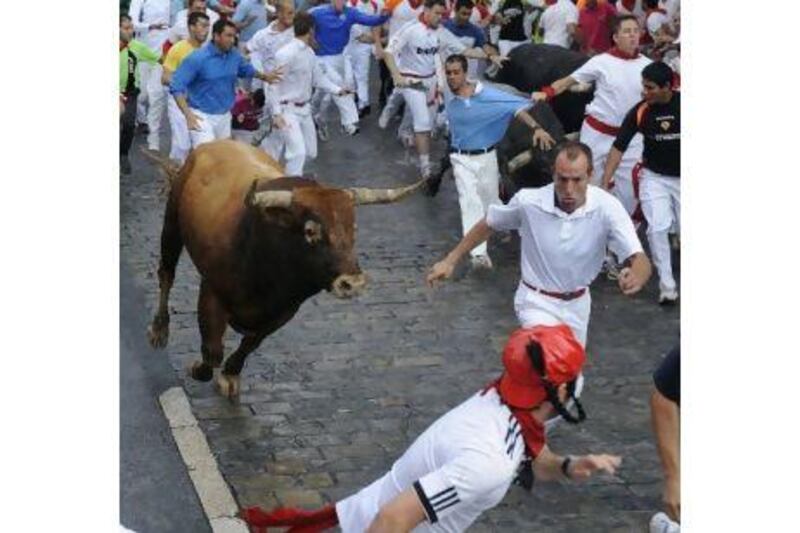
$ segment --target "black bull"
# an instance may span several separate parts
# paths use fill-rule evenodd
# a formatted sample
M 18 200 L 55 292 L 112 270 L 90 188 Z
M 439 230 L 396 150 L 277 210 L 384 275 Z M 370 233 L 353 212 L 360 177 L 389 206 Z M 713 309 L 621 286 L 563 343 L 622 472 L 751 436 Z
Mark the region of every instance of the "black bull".
M 588 56 L 553 45 L 535 44 L 525 44 L 512 50 L 507 61 L 497 74 L 489 79 L 494 82 L 508 85 L 528 95 L 561 78 L 568 76 L 588 60 Z M 554 150 L 544 151 L 535 146 L 530 152 L 530 161 L 519 166 L 509 165 L 515 157 L 531 148 L 531 133 L 528 127 L 519 121 L 513 120 L 497 149 L 498 161 L 501 177 L 501 197 L 506 201 L 519 189 L 525 187 L 540 187 L 552 181 L 552 168 L 554 161 Z M 579 132 L 583 119 L 586 106 L 594 95 L 590 92 L 578 93 L 566 91 L 548 103 L 537 104 L 529 111 L 533 118 L 558 142 L 563 141 L 565 134 Z

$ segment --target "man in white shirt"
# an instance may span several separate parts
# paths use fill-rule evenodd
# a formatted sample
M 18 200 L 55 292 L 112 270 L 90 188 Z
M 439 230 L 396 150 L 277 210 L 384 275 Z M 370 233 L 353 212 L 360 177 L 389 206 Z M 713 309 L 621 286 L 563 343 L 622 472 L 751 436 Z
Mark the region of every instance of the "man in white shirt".
M 219 19 L 219 14 L 215 11 L 207 7 L 207 0 L 188 0 L 187 8 L 178 12 L 175 17 L 175 22 L 168 32 L 168 40 L 173 44 L 185 39 L 189 39 L 188 15 L 193 12 L 198 12 L 205 13 L 209 19 L 209 26 L 213 27 L 214 23 Z M 211 41 L 211 32 L 210 31 L 205 42 Z
M 486 511 L 500 503 L 515 479 L 527 490 L 532 490 L 533 481 L 584 481 L 598 472 L 614 473 L 621 463 L 621 457 L 605 454 L 574 456 L 558 456 L 546 444 L 544 422 L 553 414 L 560 414 L 573 424 L 585 420 L 585 412 L 574 397 L 575 382 L 585 361 L 585 352 L 565 326 L 518 329 L 512 333 L 503 351 L 503 374 L 482 390 L 438 419 L 421 434 L 385 475 L 363 489 L 331 506 L 312 512 L 284 508 L 266 512 L 257 507 L 244 509 L 241 514 L 251 527 L 304 526 L 310 531 L 319 531 L 338 525 L 344 533 L 400 531 L 431 532 L 435 531 L 464 532 Z M 568 412 L 564 404 L 571 397 L 576 403 L 577 417 Z
M 576 6 L 569 0 L 558 0 L 556 3 L 547 7 L 541 17 L 539 25 L 544 31 L 543 43 L 548 44 L 557 45 L 569 49 L 572 43 L 573 38 L 577 25 L 579 12 Z
M 560 146 L 555 161 L 553 184 L 537 189 L 522 189 L 505 205 L 490 205 L 485 218 L 476 224 L 447 256 L 432 267 L 427 277 L 428 284 L 449 278 L 460 259 L 476 246 L 487 240 L 493 230 L 518 230 L 521 241 L 521 278 L 514 301 L 517 318 L 522 326 L 565 324 L 569 326 L 580 343 L 585 347 L 591 306 L 589 286 L 601 270 L 607 246 L 628 264 L 619 274 L 619 288 L 625 295 L 632 295 L 641 290 L 651 276 L 651 265 L 636 234 L 632 221 L 619 201 L 601 188 L 589 185 L 593 170 L 591 150 L 583 143 L 569 141 Z
M 145 116 L 149 132 L 147 138 L 148 149 L 158 151 L 160 146 L 160 131 L 162 120 L 166 110 L 166 93 L 161 83 L 162 69 L 161 64 L 148 64 L 142 63 L 140 67 L 140 84 L 144 98 L 139 98 L 139 111 L 138 116 L 141 121 Z M 129 14 L 140 40 L 153 50 L 160 51 L 167 38 L 169 25 L 171 17 L 171 0 L 132 0 L 129 9 Z M 144 104 L 145 99 L 147 103 L 146 114 Z
M 280 48 L 287 44 L 294 38 L 293 23 L 295 12 L 294 0 L 280 0 L 277 6 L 277 18 L 265 28 L 256 32 L 252 38 L 245 44 L 245 50 L 250 56 L 251 62 L 255 68 L 264 71 L 272 71 L 275 67 L 275 55 Z M 269 84 L 264 84 L 259 80 L 253 80 L 251 86 L 253 90 L 264 88 L 267 105 L 272 101 L 268 94 L 271 90 Z
M 532 94 L 534 101 L 549 100 L 578 83 L 595 83 L 594 98 L 586 108 L 586 116 L 580 132 L 580 140 L 591 148 L 594 157 L 593 168 L 599 169 L 593 179 L 593 184 L 599 185 L 606 159 L 626 114 L 641 98 L 641 71 L 653 61 L 639 53 L 638 49 L 641 32 L 637 18 L 632 15 L 624 15 L 616 18 L 613 29 L 613 39 L 615 46 L 606 52 L 593 57 L 573 73 Z M 643 146 L 642 136 L 637 134 L 625 152 L 622 160 L 613 177 L 613 192 L 632 216 L 638 204 L 633 185 L 633 169 L 641 158 Z
M 301 176 L 306 159 L 314 159 L 317 154 L 317 137 L 310 104 L 313 86 L 335 94 L 343 94 L 345 90 L 331 81 L 324 73 L 310 44 L 313 38 L 314 18 L 306 12 L 300 12 L 295 15 L 293 23 L 294 39 L 277 51 L 275 58 L 275 67 L 284 69 L 283 79 L 272 86 L 269 96 L 272 100 L 270 106 L 274 130 L 270 137 L 265 142 L 265 148 L 278 161 L 282 150 L 285 161 L 285 172 L 291 176 Z

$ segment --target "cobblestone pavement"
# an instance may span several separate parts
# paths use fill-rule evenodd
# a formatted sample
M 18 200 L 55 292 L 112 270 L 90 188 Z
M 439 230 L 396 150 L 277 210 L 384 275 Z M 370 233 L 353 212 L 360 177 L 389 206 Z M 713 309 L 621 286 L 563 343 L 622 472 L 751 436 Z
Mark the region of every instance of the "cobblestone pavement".
M 399 454 L 435 418 L 462 401 L 499 374 L 502 342 L 517 324 L 511 304 L 519 273 L 517 237 L 491 241 L 490 250 L 496 269 L 483 273 L 457 272 L 457 279 L 432 292 L 424 284 L 424 271 L 460 239 L 460 221 L 454 183 L 447 179 L 436 199 L 417 195 L 397 205 L 359 207 L 357 246 L 360 264 L 371 280 L 366 293 L 354 301 L 341 301 L 324 292 L 306 302 L 292 321 L 264 342 L 246 363 L 238 406 L 218 397 L 210 384 L 195 383 L 184 375 L 185 366 L 199 356 L 200 339 L 196 323 L 197 274 L 186 253 L 182 256 L 171 298 L 171 342 L 163 354 L 178 373 L 225 476 L 240 505 L 296 505 L 313 507 L 342 498 L 384 473 Z M 588 348 L 587 384 L 583 398 L 590 419 L 577 428 L 562 426 L 549 439 L 554 450 L 578 453 L 609 451 L 625 458 L 616 478 L 599 478 L 582 485 L 540 484 L 531 495 L 514 486 L 501 505 L 483 516 L 472 531 L 643 531 L 659 500 L 659 464 L 649 425 L 650 372 L 679 336 L 679 311 L 656 306 L 657 282 L 652 280 L 644 293 L 633 298 L 624 297 L 612 282 L 600 277 L 592 288 L 593 306 Z M 164 181 L 138 153 L 142 136 L 138 136 L 132 157 L 135 174 L 121 180 L 121 259 L 127 263 L 152 312 L 156 307 L 158 246 L 164 200 L 160 194 Z M 355 138 L 343 138 L 335 131 L 307 172 L 317 172 L 322 182 L 339 186 L 389 186 L 414 180 L 413 161 L 390 133 L 378 130 L 374 113 Z M 235 347 L 239 337 L 229 331 L 226 354 Z

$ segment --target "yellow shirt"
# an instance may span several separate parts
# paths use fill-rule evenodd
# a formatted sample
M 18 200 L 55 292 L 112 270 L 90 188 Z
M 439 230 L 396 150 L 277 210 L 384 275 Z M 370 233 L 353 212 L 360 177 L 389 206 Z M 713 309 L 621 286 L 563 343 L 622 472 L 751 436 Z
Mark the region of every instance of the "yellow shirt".
M 170 47 L 170 48 L 163 62 L 163 67 L 171 72 L 175 72 L 183 60 L 196 49 L 190 42 L 189 40 L 182 40 Z

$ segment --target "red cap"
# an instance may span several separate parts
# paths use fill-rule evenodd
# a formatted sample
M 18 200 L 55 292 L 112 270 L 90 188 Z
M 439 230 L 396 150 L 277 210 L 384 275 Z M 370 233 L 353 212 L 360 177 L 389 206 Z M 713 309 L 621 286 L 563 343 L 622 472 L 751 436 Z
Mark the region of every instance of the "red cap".
M 512 333 L 503 351 L 503 364 L 505 370 L 500 380 L 499 393 L 507 405 L 519 408 L 531 408 L 540 404 L 547 396 L 538 372 L 534 369 L 527 351 L 528 345 L 533 341 L 541 345 L 546 376 L 553 385 L 558 386 L 576 379 L 585 362 L 585 351 L 567 325 L 539 326 L 529 328 L 520 328 Z

